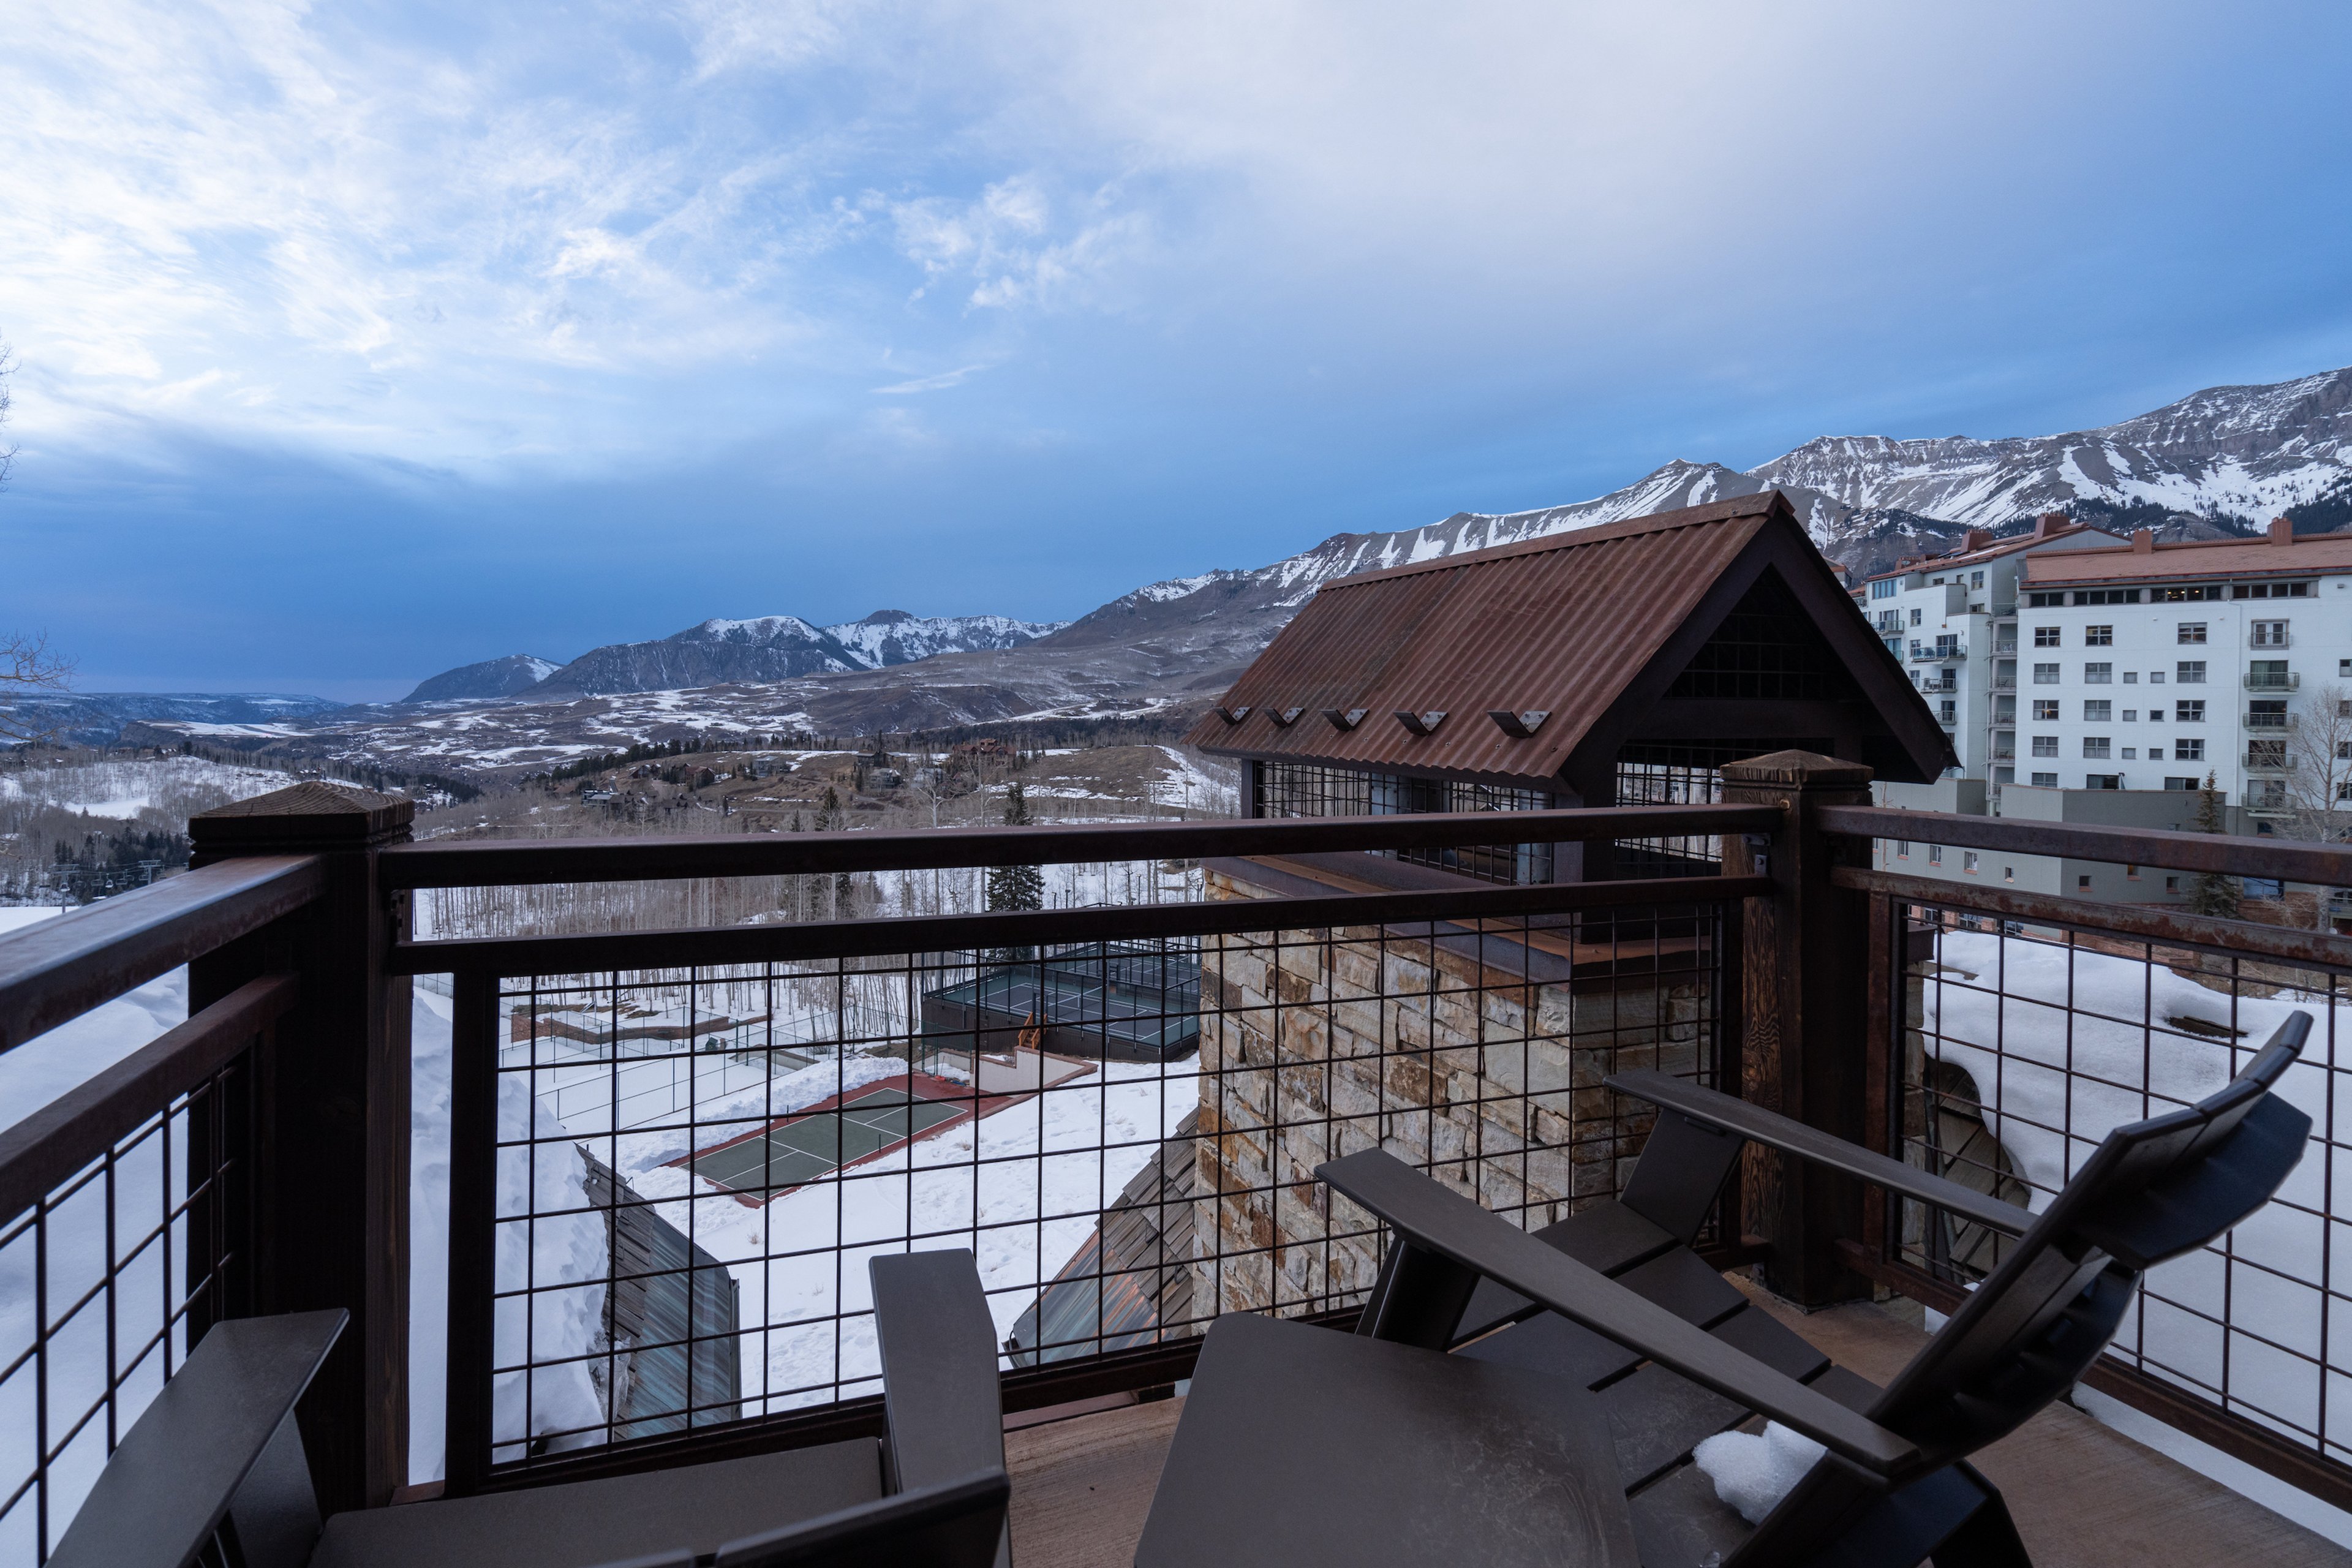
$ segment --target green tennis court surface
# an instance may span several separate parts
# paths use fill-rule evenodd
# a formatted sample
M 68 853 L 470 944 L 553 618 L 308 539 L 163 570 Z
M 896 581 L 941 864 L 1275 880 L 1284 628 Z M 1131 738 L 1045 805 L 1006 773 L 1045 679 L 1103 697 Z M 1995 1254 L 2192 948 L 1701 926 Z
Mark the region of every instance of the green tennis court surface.
M 917 1136 L 961 1115 L 966 1105 L 911 1098 L 905 1089 L 886 1087 L 856 1095 L 837 1108 L 804 1116 L 755 1137 L 708 1152 L 693 1162 L 695 1173 L 718 1184 L 746 1193 L 797 1186 Z

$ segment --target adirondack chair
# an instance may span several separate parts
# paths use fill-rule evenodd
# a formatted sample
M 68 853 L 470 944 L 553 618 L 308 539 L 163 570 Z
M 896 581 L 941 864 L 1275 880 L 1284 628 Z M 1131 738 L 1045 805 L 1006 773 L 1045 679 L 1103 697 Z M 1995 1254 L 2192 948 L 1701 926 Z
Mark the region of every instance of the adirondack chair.
M 994 1331 L 971 1253 L 943 1250 L 870 1260 L 888 1435 L 664 1470 L 338 1514 L 321 1523 L 293 1409 L 347 1321 L 340 1310 L 216 1323 L 124 1437 L 49 1560 L 53 1568 L 188 1568 L 198 1563 L 273 1568 L 688 1568 L 715 1555 L 719 1568 L 1011 1568 Z
M 2213 1240 L 2268 1201 L 2303 1154 L 2310 1120 L 2270 1091 L 2299 1053 L 2312 1021 L 2294 1013 L 2236 1079 L 2200 1104 L 2114 1131 L 2040 1216 L 1728 1097 L 1652 1072 L 1606 1080 L 1662 1111 L 1622 1197 L 1528 1234 L 1375 1149 L 1323 1165 L 1318 1177 L 1388 1223 L 1395 1241 L 1353 1338 L 1250 1316 L 1222 1318 L 1209 1334 L 1136 1561 L 1154 1567 L 1215 1555 L 1227 1563 L 1398 1563 L 1437 1555 L 1453 1563 L 1640 1562 L 1648 1568 L 1764 1568 L 1821 1563 L 1860 1568 L 2009 1568 L 2031 1563 L 1998 1491 L 1967 1459 L 2062 1394 L 2111 1341 L 2143 1271 Z M 1745 1142 L 1753 1141 L 1927 1203 L 2016 1240 L 1980 1287 L 1885 1390 L 1834 1365 L 1708 1268 L 1690 1246 Z M 1829 1451 L 1752 1529 L 1689 1461 L 1696 1443 L 1762 1415 L 1798 1430 Z M 1604 1412 L 1609 1443 L 1529 1443 L 1532 1403 L 1586 1430 Z M 1591 1517 L 1580 1532 L 1563 1528 L 1570 1468 L 1582 1466 Z M 1318 1453 L 1286 1452 L 1303 1434 L 1329 1445 Z M 1428 1521 L 1418 1540 L 1394 1533 L 1414 1517 Z M 1284 1358 L 1304 1356 L 1308 1373 L 1286 1376 Z M 1481 1465 L 1510 1468 L 1510 1479 L 1465 1471 Z

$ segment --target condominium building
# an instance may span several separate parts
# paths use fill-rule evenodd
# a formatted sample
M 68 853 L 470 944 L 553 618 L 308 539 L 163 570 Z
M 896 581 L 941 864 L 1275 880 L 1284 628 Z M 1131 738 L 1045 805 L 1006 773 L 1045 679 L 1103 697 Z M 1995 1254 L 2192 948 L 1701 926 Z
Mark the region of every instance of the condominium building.
M 2145 530 L 2119 547 L 2030 558 L 2020 590 L 2015 728 L 1995 728 L 1995 744 L 2013 742 L 2015 782 L 2071 790 L 2190 790 L 2210 775 L 2233 803 L 2259 815 L 2291 809 L 2324 770 L 2297 763 L 2299 731 L 2332 731 L 2352 690 L 2352 537 L 2329 534 L 2297 540 L 2282 519 L 2261 540 L 2156 543 Z
M 1895 571 L 1866 579 L 1854 596 L 1887 648 L 1895 655 L 1945 730 L 1958 759 L 1958 776 L 2005 784 L 2013 763 L 2016 708 L 2019 591 L 2028 561 L 2042 555 L 2124 546 L 2123 537 L 2050 512 L 2038 519 L 2032 533 L 1994 542 L 1989 531 L 1969 529 L 1959 549 L 1944 555 L 1904 562 Z

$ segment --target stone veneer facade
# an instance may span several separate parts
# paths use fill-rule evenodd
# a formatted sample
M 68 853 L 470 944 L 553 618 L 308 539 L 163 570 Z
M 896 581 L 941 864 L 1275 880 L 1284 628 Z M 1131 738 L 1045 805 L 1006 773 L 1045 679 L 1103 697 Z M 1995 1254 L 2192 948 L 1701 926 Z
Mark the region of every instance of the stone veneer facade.
M 1379 1232 L 1370 1216 L 1317 1185 L 1312 1172 L 1322 1162 L 1378 1145 L 1524 1226 L 1537 1228 L 1620 1188 L 1651 1118 L 1601 1085 L 1607 1073 L 1647 1067 L 1682 1076 L 1698 1072 L 1714 1058 L 1715 1012 L 1699 963 L 1661 977 L 1648 972 L 1545 982 L 1528 977 L 1525 949 L 1498 940 L 1483 957 L 1363 927 L 1203 939 L 1195 1309 L 1313 1310 L 1353 1305 L 1377 1277 Z M 1227 872 L 1210 872 L 1208 894 L 1220 900 L 1267 896 Z

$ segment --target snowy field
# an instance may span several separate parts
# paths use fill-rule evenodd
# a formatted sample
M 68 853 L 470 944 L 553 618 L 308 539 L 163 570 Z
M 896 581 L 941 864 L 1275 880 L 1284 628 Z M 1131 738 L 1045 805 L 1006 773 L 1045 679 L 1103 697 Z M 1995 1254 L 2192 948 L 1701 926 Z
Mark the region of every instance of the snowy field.
M 28 768 L 0 775 L 0 799 L 23 800 L 99 817 L 128 821 L 152 809 L 180 814 L 283 788 L 294 779 L 284 772 L 225 763 L 191 756 L 173 756 Z

